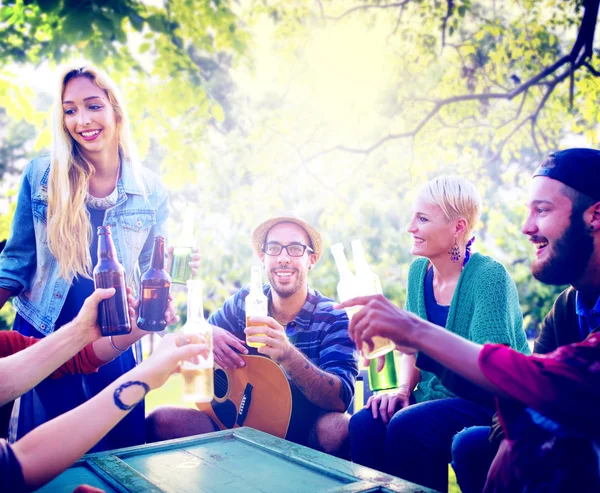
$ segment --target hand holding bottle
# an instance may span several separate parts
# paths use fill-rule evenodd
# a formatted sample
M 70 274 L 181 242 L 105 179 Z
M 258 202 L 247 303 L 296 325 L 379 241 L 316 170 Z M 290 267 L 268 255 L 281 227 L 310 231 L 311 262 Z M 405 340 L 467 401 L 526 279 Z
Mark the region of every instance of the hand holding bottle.
M 190 359 L 184 361 L 181 366 L 181 371 L 183 379 L 183 397 L 185 401 L 200 402 L 210 402 L 214 395 L 214 384 L 213 373 L 214 359 L 212 326 L 205 320 L 204 315 L 202 296 L 202 283 L 198 280 L 188 280 L 186 284 L 188 292 L 187 301 L 187 320 L 180 332 L 184 342 L 192 338 L 200 338 L 207 347 L 208 351 L 205 357 Z
M 187 250 L 183 252 L 182 247 L 169 246 L 167 250 L 167 255 L 166 270 L 171 273 L 172 278 L 172 282 L 181 283 L 189 278 L 189 279 L 196 278 L 200 267 L 202 255 L 201 256 L 199 247 L 191 247 Z
M 170 274 L 173 283 L 186 284 L 187 281 L 195 278 L 200 266 L 200 257 L 199 248 L 195 247 L 194 231 L 196 210 L 192 204 L 188 203 L 185 208 L 182 219 L 182 227 L 180 235 L 177 239 L 173 247 L 168 249 L 168 253 L 167 270 Z
M 420 331 L 433 325 L 417 316 L 399 308 L 382 295 L 375 295 L 371 296 L 363 296 L 348 300 L 335 306 L 339 309 L 354 306 L 364 306 L 362 310 L 354 316 L 349 325 L 349 334 L 351 338 L 359 347 L 364 343 L 371 349 L 374 344 L 374 338 L 381 337 L 389 339 L 395 344 L 397 349 L 406 354 L 413 354 L 417 352 L 418 342 Z
M 115 292 L 115 288 L 98 288 L 86 299 L 82 307 L 73 322 L 77 324 L 79 332 L 84 332 L 88 343 L 92 342 L 98 339 L 102 336 L 98 322 L 98 308 L 101 301 L 108 299 L 114 296 Z M 129 311 L 130 319 L 136 315 L 130 306 Z M 129 288 L 127 288 L 129 293 Z
M 283 326 L 277 322 L 274 318 L 266 316 L 254 316 L 249 318 L 250 325 L 246 327 L 245 331 L 248 344 L 253 347 L 258 347 L 258 352 L 267 356 L 277 363 L 281 363 L 287 359 L 292 351 L 294 346 L 291 344 Z
M 202 337 L 195 335 L 188 336 L 189 343 L 181 340 L 181 334 L 175 334 L 171 333 L 164 336 L 159 345 L 149 358 L 138 367 L 148 378 L 143 380 L 149 385 L 151 389 L 158 388 L 164 384 L 172 373 L 182 371 L 182 361 L 190 360 L 196 358 L 208 358 L 210 349 Z

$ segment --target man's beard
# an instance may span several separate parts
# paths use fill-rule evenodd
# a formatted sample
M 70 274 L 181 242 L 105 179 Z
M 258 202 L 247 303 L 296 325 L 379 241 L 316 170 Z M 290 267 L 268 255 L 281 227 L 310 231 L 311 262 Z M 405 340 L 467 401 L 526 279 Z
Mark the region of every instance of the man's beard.
M 570 224 L 561 237 L 555 241 L 552 247 L 552 251 L 547 252 L 551 255 L 546 261 L 533 260 L 531 270 L 534 277 L 545 284 L 556 285 L 572 284 L 582 275 L 588 264 L 594 248 L 593 240 L 586 227 L 581 214 L 572 214 Z M 546 248 L 551 248 L 549 244 Z
M 279 285 L 277 276 L 274 272 L 268 271 L 268 276 L 270 285 L 273 291 L 281 298 L 288 298 L 292 296 L 301 289 L 304 281 L 304 279 L 300 271 L 296 269 L 296 283 L 292 284 L 287 284 L 284 286 Z

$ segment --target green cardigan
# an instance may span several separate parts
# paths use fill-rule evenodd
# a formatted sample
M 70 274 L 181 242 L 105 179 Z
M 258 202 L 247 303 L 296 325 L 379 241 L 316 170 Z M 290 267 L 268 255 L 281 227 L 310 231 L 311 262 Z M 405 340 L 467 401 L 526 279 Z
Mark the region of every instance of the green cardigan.
M 525 354 L 530 353 L 525 333 L 522 326 L 522 316 L 516 287 L 503 265 L 488 257 L 475 252 L 462 271 L 453 296 L 446 325 L 446 329 L 462 337 L 478 344 L 491 343 L 505 344 Z M 427 317 L 424 293 L 424 285 L 429 259 L 419 258 L 412 263 L 409 271 L 406 310 L 416 314 L 427 321 Z M 417 402 L 425 401 L 456 396 L 447 389 L 433 373 L 421 370 L 421 378 L 414 395 Z

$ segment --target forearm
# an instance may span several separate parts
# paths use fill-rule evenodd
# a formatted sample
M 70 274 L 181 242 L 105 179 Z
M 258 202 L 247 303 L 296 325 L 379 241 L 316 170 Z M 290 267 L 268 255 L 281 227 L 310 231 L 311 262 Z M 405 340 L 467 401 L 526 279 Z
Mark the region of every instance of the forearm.
M 35 386 L 86 346 L 91 341 L 83 334 L 77 328 L 74 324 L 70 323 L 55 333 L 41 340 L 37 343 L 13 355 L 0 359 L 0 405 L 10 402 Z
M 113 336 L 112 339 L 115 346 L 119 351 L 114 349 L 108 337 L 103 337 L 93 343 L 93 349 L 96 356 L 105 363 L 111 361 L 125 351 L 132 345 L 142 338 L 147 333 L 135 327 L 130 334 L 119 336 Z
M 85 453 L 121 420 L 126 416 L 131 409 L 124 410 L 117 406 L 114 392 L 125 383 L 135 381 L 144 381 L 143 373 L 136 368 L 115 381 L 95 397 L 78 407 L 38 427 L 14 444 L 13 450 L 21 465 L 26 483 L 30 487 L 38 487 L 46 483 L 65 469 Z M 129 406 L 142 401 L 147 391 L 140 385 L 132 385 L 121 392 L 120 401 Z
M 410 395 L 420 379 L 420 372 L 416 365 L 416 357 L 413 355 L 402 354 L 400 365 L 400 370 L 398 384 L 398 389 L 407 389 Z
M 302 392 L 309 401 L 323 409 L 333 411 L 337 411 L 341 412 L 345 411 L 346 407 L 341 397 L 343 393 L 343 385 L 341 379 L 337 376 L 322 370 L 313 364 L 299 351 L 295 347 L 290 351 L 290 356 L 284 361 L 280 363 L 292 381 Z
M 502 390 L 485 377 L 479 366 L 479 357 L 482 346 L 469 341 L 429 322 L 419 321 L 422 327 L 419 331 L 413 346 L 431 357 L 449 369 L 482 388 L 490 392 L 503 397 L 509 397 Z

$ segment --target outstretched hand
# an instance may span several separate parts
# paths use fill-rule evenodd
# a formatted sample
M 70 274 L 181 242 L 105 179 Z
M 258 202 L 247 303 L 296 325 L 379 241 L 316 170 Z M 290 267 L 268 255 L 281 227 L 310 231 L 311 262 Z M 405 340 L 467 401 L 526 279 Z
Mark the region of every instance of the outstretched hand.
M 172 373 L 179 372 L 182 361 L 193 360 L 199 356 L 207 358 L 209 354 L 209 346 L 206 344 L 203 336 L 199 334 L 193 334 L 169 333 L 162 338 L 159 345 L 149 358 L 142 363 L 139 368 L 151 388 L 157 388 L 163 385 Z
M 336 310 L 356 306 L 363 306 L 363 308 L 353 316 L 349 324 L 349 335 L 358 347 L 362 347 L 364 341 L 372 351 L 374 346 L 372 338 L 376 336 L 387 338 L 393 341 L 397 349 L 405 354 L 413 354 L 417 352 L 415 348 L 419 330 L 424 321 L 415 315 L 399 308 L 388 300 L 382 294 L 357 297 L 336 305 Z

